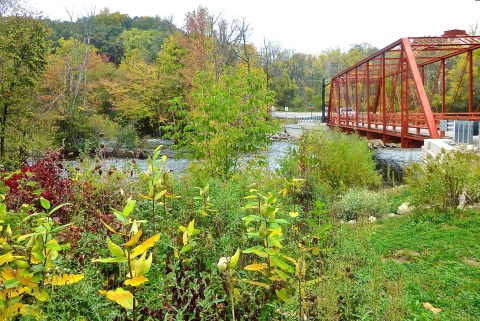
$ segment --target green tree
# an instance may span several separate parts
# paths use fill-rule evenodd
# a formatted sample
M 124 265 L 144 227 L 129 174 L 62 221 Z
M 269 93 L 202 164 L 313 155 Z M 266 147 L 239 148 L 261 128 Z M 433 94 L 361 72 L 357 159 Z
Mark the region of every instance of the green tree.
M 18 16 L 0 18 L 0 141 L 0 158 L 5 159 L 7 148 L 7 142 L 15 142 L 13 138 L 19 135 L 24 136 L 28 135 L 23 128 L 16 126 L 22 123 L 18 120 L 32 115 L 30 107 L 35 96 L 34 89 L 45 68 L 46 61 L 45 59 L 48 52 L 47 30 L 43 22 L 34 18 Z
M 134 28 L 123 32 L 120 37 L 124 50 L 125 56 L 139 55 L 146 62 L 150 64 L 154 63 L 159 52 L 162 44 L 164 42 L 165 34 L 157 30 L 142 30 Z
M 248 74 L 248 66 L 242 64 L 234 68 L 228 68 L 224 74 L 216 82 L 214 73 L 199 72 L 195 80 L 195 88 L 192 94 L 192 108 L 188 117 L 189 125 L 185 127 L 184 138 L 181 142 L 184 150 L 196 159 L 204 159 L 206 170 L 213 175 L 227 177 L 234 170 L 241 155 L 267 145 L 270 141 L 267 135 L 278 130 L 274 122 L 269 119 L 268 111 L 273 101 L 273 93 L 266 88 L 265 75 L 261 69 L 255 67 Z

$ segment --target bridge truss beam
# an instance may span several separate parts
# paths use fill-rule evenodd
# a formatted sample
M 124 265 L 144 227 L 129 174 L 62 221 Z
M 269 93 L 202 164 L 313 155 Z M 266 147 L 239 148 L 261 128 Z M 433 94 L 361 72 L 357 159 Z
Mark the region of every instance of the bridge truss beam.
M 468 36 L 464 31 L 455 30 L 446 32 L 442 37 L 418 37 L 402 38 L 338 74 L 332 78 L 331 82 L 327 125 L 371 138 L 379 138 L 386 142 L 398 142 L 404 147 L 417 147 L 422 145 L 425 138 L 441 138 L 446 134 L 438 129 L 440 120 L 480 120 L 480 78 L 475 85 L 474 75 L 480 73 L 480 54 L 476 50 L 480 48 L 480 36 Z

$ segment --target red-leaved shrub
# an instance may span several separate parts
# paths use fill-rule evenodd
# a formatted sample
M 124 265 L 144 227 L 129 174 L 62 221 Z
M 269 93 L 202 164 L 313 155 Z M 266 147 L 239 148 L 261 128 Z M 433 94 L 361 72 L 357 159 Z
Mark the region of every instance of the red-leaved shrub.
M 39 199 L 42 197 L 50 201 L 52 207 L 71 201 L 73 198 L 73 188 L 71 180 L 64 176 L 62 160 L 60 154 L 55 152 L 49 154 L 43 159 L 30 166 L 26 165 L 19 171 L 7 176 L 4 183 L 8 188 L 5 198 L 5 203 L 8 209 L 16 210 L 23 204 L 32 204 L 38 210 L 42 210 Z M 66 214 L 68 209 L 63 207 L 54 214 L 61 222 L 65 223 L 67 220 Z

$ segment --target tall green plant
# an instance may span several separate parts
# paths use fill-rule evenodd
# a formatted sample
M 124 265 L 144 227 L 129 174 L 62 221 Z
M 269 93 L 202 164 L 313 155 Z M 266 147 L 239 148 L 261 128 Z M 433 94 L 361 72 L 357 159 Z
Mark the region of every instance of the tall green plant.
M 284 301 L 289 301 L 292 296 L 292 290 L 290 286 L 290 282 L 291 278 L 295 272 L 295 268 L 291 264 L 296 264 L 296 260 L 286 255 L 283 249 L 283 240 L 282 225 L 287 224 L 288 221 L 276 217 L 279 209 L 276 205 L 277 200 L 275 195 L 269 194 L 265 195 L 252 188 L 251 194 L 245 198 L 253 201 L 246 205 L 246 208 L 254 212 L 242 219 L 247 227 L 253 223 L 255 224 L 247 229 L 247 237 L 258 240 L 260 244 L 241 251 L 246 254 L 253 253 L 256 257 L 252 263 L 243 268 L 252 273 L 251 277 L 245 281 L 256 286 L 259 286 L 268 290 L 272 289 L 277 297 Z M 275 288 L 270 286 L 275 284 Z
M 154 230 L 156 227 L 156 205 L 162 206 L 163 210 L 163 216 L 165 220 L 165 225 L 168 227 L 169 222 L 168 217 L 168 210 L 166 200 L 167 196 L 172 196 L 168 193 L 167 186 L 168 172 L 165 167 L 166 165 L 167 157 L 164 155 L 160 157 L 162 145 L 161 145 L 154 149 L 153 156 L 149 156 L 147 160 L 148 170 L 143 172 L 143 174 L 148 183 L 148 194 L 140 194 L 141 197 L 151 203 L 151 219 Z
M 147 256 L 147 251 L 154 246 L 160 240 L 160 233 L 154 235 L 138 245 L 137 245 L 143 233 L 141 226 L 146 221 L 138 221 L 129 217 L 135 206 L 135 201 L 129 199 L 123 211 L 114 210 L 114 213 L 121 226 L 119 230 L 117 230 L 105 223 L 104 224 L 108 230 L 122 238 L 123 244 L 119 245 L 115 244 L 107 235 L 107 244 L 112 257 L 96 259 L 92 262 L 111 263 L 119 264 L 121 269 L 125 272 L 125 279 L 124 284 L 130 290 L 124 290 L 121 286 L 114 290 L 100 290 L 99 292 L 107 297 L 107 299 L 114 301 L 126 309 L 132 310 L 132 316 L 134 321 L 138 320 L 137 315 L 138 306 L 137 299 L 137 288 L 148 281 L 146 275 L 150 269 L 153 260 L 152 253 Z
M 238 263 L 240 255 L 240 249 L 237 249 L 234 255 L 230 257 L 221 257 L 217 263 L 217 267 L 222 277 L 222 281 L 227 295 L 230 299 L 231 310 L 232 316 L 232 320 L 235 320 L 235 306 L 234 299 L 235 295 L 234 290 L 234 284 L 236 283 L 236 279 L 234 276 L 234 271 Z

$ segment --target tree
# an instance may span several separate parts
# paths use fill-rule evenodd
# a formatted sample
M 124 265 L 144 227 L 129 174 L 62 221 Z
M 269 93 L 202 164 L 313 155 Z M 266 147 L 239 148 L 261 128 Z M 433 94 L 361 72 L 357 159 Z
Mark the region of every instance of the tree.
M 144 60 L 147 64 L 152 64 L 154 63 L 164 41 L 166 35 L 158 30 L 142 30 L 135 28 L 125 31 L 121 34 L 120 38 L 125 56 L 130 56 L 137 55 Z
M 227 68 L 224 74 L 216 81 L 214 73 L 199 72 L 195 80 L 195 88 L 192 94 L 193 107 L 188 117 L 189 125 L 185 127 L 184 138 L 181 142 L 183 151 L 194 158 L 205 159 L 206 170 L 213 175 L 220 176 L 226 178 L 236 166 L 239 158 L 244 154 L 265 146 L 271 142 L 267 136 L 277 130 L 275 123 L 271 120 L 268 111 L 273 101 L 273 93 L 266 88 L 265 76 L 260 68 L 252 68 L 249 75 L 247 64 L 241 64 L 234 68 Z
M 159 80 L 154 66 L 145 62 L 142 57 L 138 55 L 128 56 L 124 59 L 119 67 L 119 71 L 121 74 L 116 92 L 117 100 L 116 105 L 117 109 L 125 120 L 130 123 L 136 125 L 137 128 L 147 126 L 142 130 L 147 134 L 153 132 L 158 135 L 159 124 L 162 120 L 162 113 L 160 109 L 159 103 L 161 92 L 159 89 Z
M 118 65 L 123 57 L 122 43 L 120 40 L 120 36 L 125 29 L 124 24 L 128 17 L 127 15 L 117 12 L 110 13 L 109 9 L 105 8 L 98 14 L 93 17 L 91 44 L 97 48 L 98 48 L 99 52 L 108 56 L 110 62 L 112 62 Z M 79 22 L 86 18 L 81 18 Z
M 107 134 L 115 131 L 108 128 L 116 127 L 107 116 L 113 116 L 113 96 L 110 92 L 110 84 L 116 73 L 113 64 L 109 63 L 107 58 L 96 53 L 96 48 L 72 38 L 67 40 L 59 39 L 60 47 L 48 57 L 48 66 L 41 86 L 42 96 L 46 111 L 58 129 L 56 134 L 57 142 L 62 144 L 68 152 L 77 152 L 82 149 L 87 141 L 95 142 L 100 132 Z M 99 122 L 97 116 L 102 114 L 106 115 Z
M 33 90 L 44 71 L 46 62 L 45 58 L 48 52 L 48 45 L 46 40 L 47 30 L 43 22 L 37 19 L 21 16 L 9 16 L 11 17 L 0 18 L 0 158 L 4 159 L 6 154 L 6 145 L 7 137 L 17 137 L 19 129 L 22 136 L 28 135 L 23 129 L 17 126 L 21 123 L 17 120 L 32 115 L 27 109 L 32 105 Z

